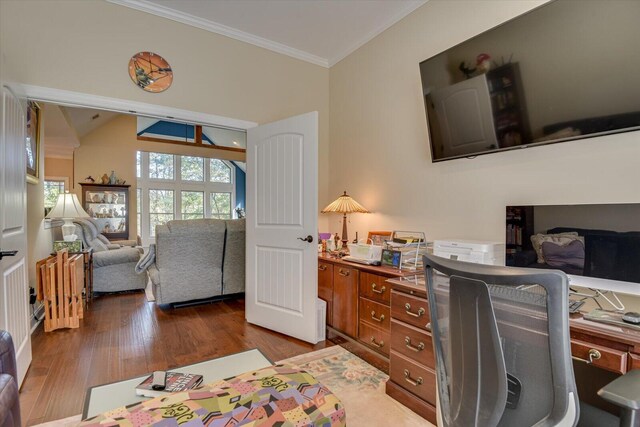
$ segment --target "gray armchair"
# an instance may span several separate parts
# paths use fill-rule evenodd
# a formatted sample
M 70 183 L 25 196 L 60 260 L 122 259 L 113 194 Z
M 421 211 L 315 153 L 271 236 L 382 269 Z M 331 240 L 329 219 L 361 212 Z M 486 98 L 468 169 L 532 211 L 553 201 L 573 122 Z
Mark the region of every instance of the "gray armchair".
M 438 425 L 444 427 L 462 427 L 523 426 L 636 427 L 640 425 L 640 370 L 632 371 L 605 386 L 598 395 L 621 408 L 620 418 L 579 401 L 574 376 L 570 345 L 568 303 L 568 277 L 561 271 L 501 267 L 468 263 L 427 255 L 424 260 L 436 365 L 436 378 L 438 397 Z
M 84 247 L 93 249 L 93 291 L 98 292 L 113 292 L 145 289 L 147 282 L 147 275 L 135 273 L 135 267 L 141 256 L 141 249 L 112 243 L 104 243 L 109 242 L 98 230 L 94 223 L 90 220 L 84 219 L 74 219 L 77 237 L 83 241 Z
M 7 331 L 0 330 L 0 427 L 20 427 L 21 423 L 19 399 L 19 388 L 17 382 L 17 375 L 14 345 L 10 335 Z

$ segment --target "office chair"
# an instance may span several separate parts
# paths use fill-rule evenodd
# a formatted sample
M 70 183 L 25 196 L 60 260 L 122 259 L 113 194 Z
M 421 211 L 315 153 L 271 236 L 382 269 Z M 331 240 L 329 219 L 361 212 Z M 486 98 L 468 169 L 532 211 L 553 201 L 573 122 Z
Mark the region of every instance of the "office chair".
M 570 346 L 568 302 L 568 278 L 562 271 L 501 267 L 468 263 L 427 255 L 424 260 L 436 365 L 438 425 L 442 427 L 545 426 L 609 426 L 640 427 L 640 370 L 632 371 L 602 388 L 597 394 L 621 408 L 621 418 L 579 402 L 574 377 Z

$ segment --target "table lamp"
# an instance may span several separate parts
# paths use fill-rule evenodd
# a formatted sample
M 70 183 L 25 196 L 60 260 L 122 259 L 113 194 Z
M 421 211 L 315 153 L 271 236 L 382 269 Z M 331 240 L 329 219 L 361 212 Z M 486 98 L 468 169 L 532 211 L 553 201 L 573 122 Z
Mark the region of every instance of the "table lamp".
M 56 204 L 46 217 L 48 219 L 63 219 L 64 223 L 61 228 L 62 228 L 63 241 L 74 241 L 78 238 L 75 232 L 75 226 L 72 221 L 75 218 L 89 218 L 89 216 L 82 207 L 78 200 L 77 196 L 66 191 L 67 192 L 59 194 Z
M 344 194 L 330 204 L 321 211 L 321 213 L 326 213 L 331 212 L 342 213 L 343 215 L 342 242 L 344 248 L 348 244 L 347 224 L 347 219 L 346 215 L 349 213 L 371 213 L 352 198 L 344 190 Z

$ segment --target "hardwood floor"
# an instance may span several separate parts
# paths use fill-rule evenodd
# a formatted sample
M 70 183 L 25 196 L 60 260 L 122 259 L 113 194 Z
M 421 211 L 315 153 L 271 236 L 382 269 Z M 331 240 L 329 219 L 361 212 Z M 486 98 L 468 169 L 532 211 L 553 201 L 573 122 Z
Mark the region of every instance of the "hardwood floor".
M 58 330 L 44 334 L 42 323 L 32 335 L 33 360 L 21 389 L 20 398 L 23 425 L 32 425 L 67 417 L 81 413 L 86 389 L 92 386 L 122 380 L 158 370 L 164 370 L 257 347 L 273 362 L 332 345 L 329 341 L 313 345 L 246 323 L 244 319 L 244 300 L 234 300 L 164 311 L 146 300 L 144 293 L 99 296 L 86 313 L 79 329 Z

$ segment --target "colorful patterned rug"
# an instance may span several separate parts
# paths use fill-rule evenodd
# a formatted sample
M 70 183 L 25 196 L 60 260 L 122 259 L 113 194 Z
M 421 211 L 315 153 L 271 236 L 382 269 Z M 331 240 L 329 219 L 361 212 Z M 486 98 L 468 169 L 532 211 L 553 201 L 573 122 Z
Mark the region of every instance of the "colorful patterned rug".
M 389 427 L 417 426 L 434 427 L 431 423 L 420 417 L 409 409 L 385 394 L 385 384 L 388 379 L 387 375 L 338 345 L 313 352 L 304 354 L 280 361 L 278 363 L 292 364 L 310 373 L 319 381 L 331 390 L 342 402 L 345 408 L 347 416 L 347 426 L 352 427 Z M 80 415 L 38 425 L 38 427 L 69 427 L 77 425 L 80 420 Z
M 415 426 L 436 427 L 429 422 L 392 398 L 385 394 L 385 385 L 389 377 L 384 373 L 338 345 L 313 352 L 300 355 L 278 362 L 294 365 L 310 373 L 319 381 L 332 391 L 342 402 L 346 410 L 348 426 L 385 427 L 392 426 L 396 427 Z

